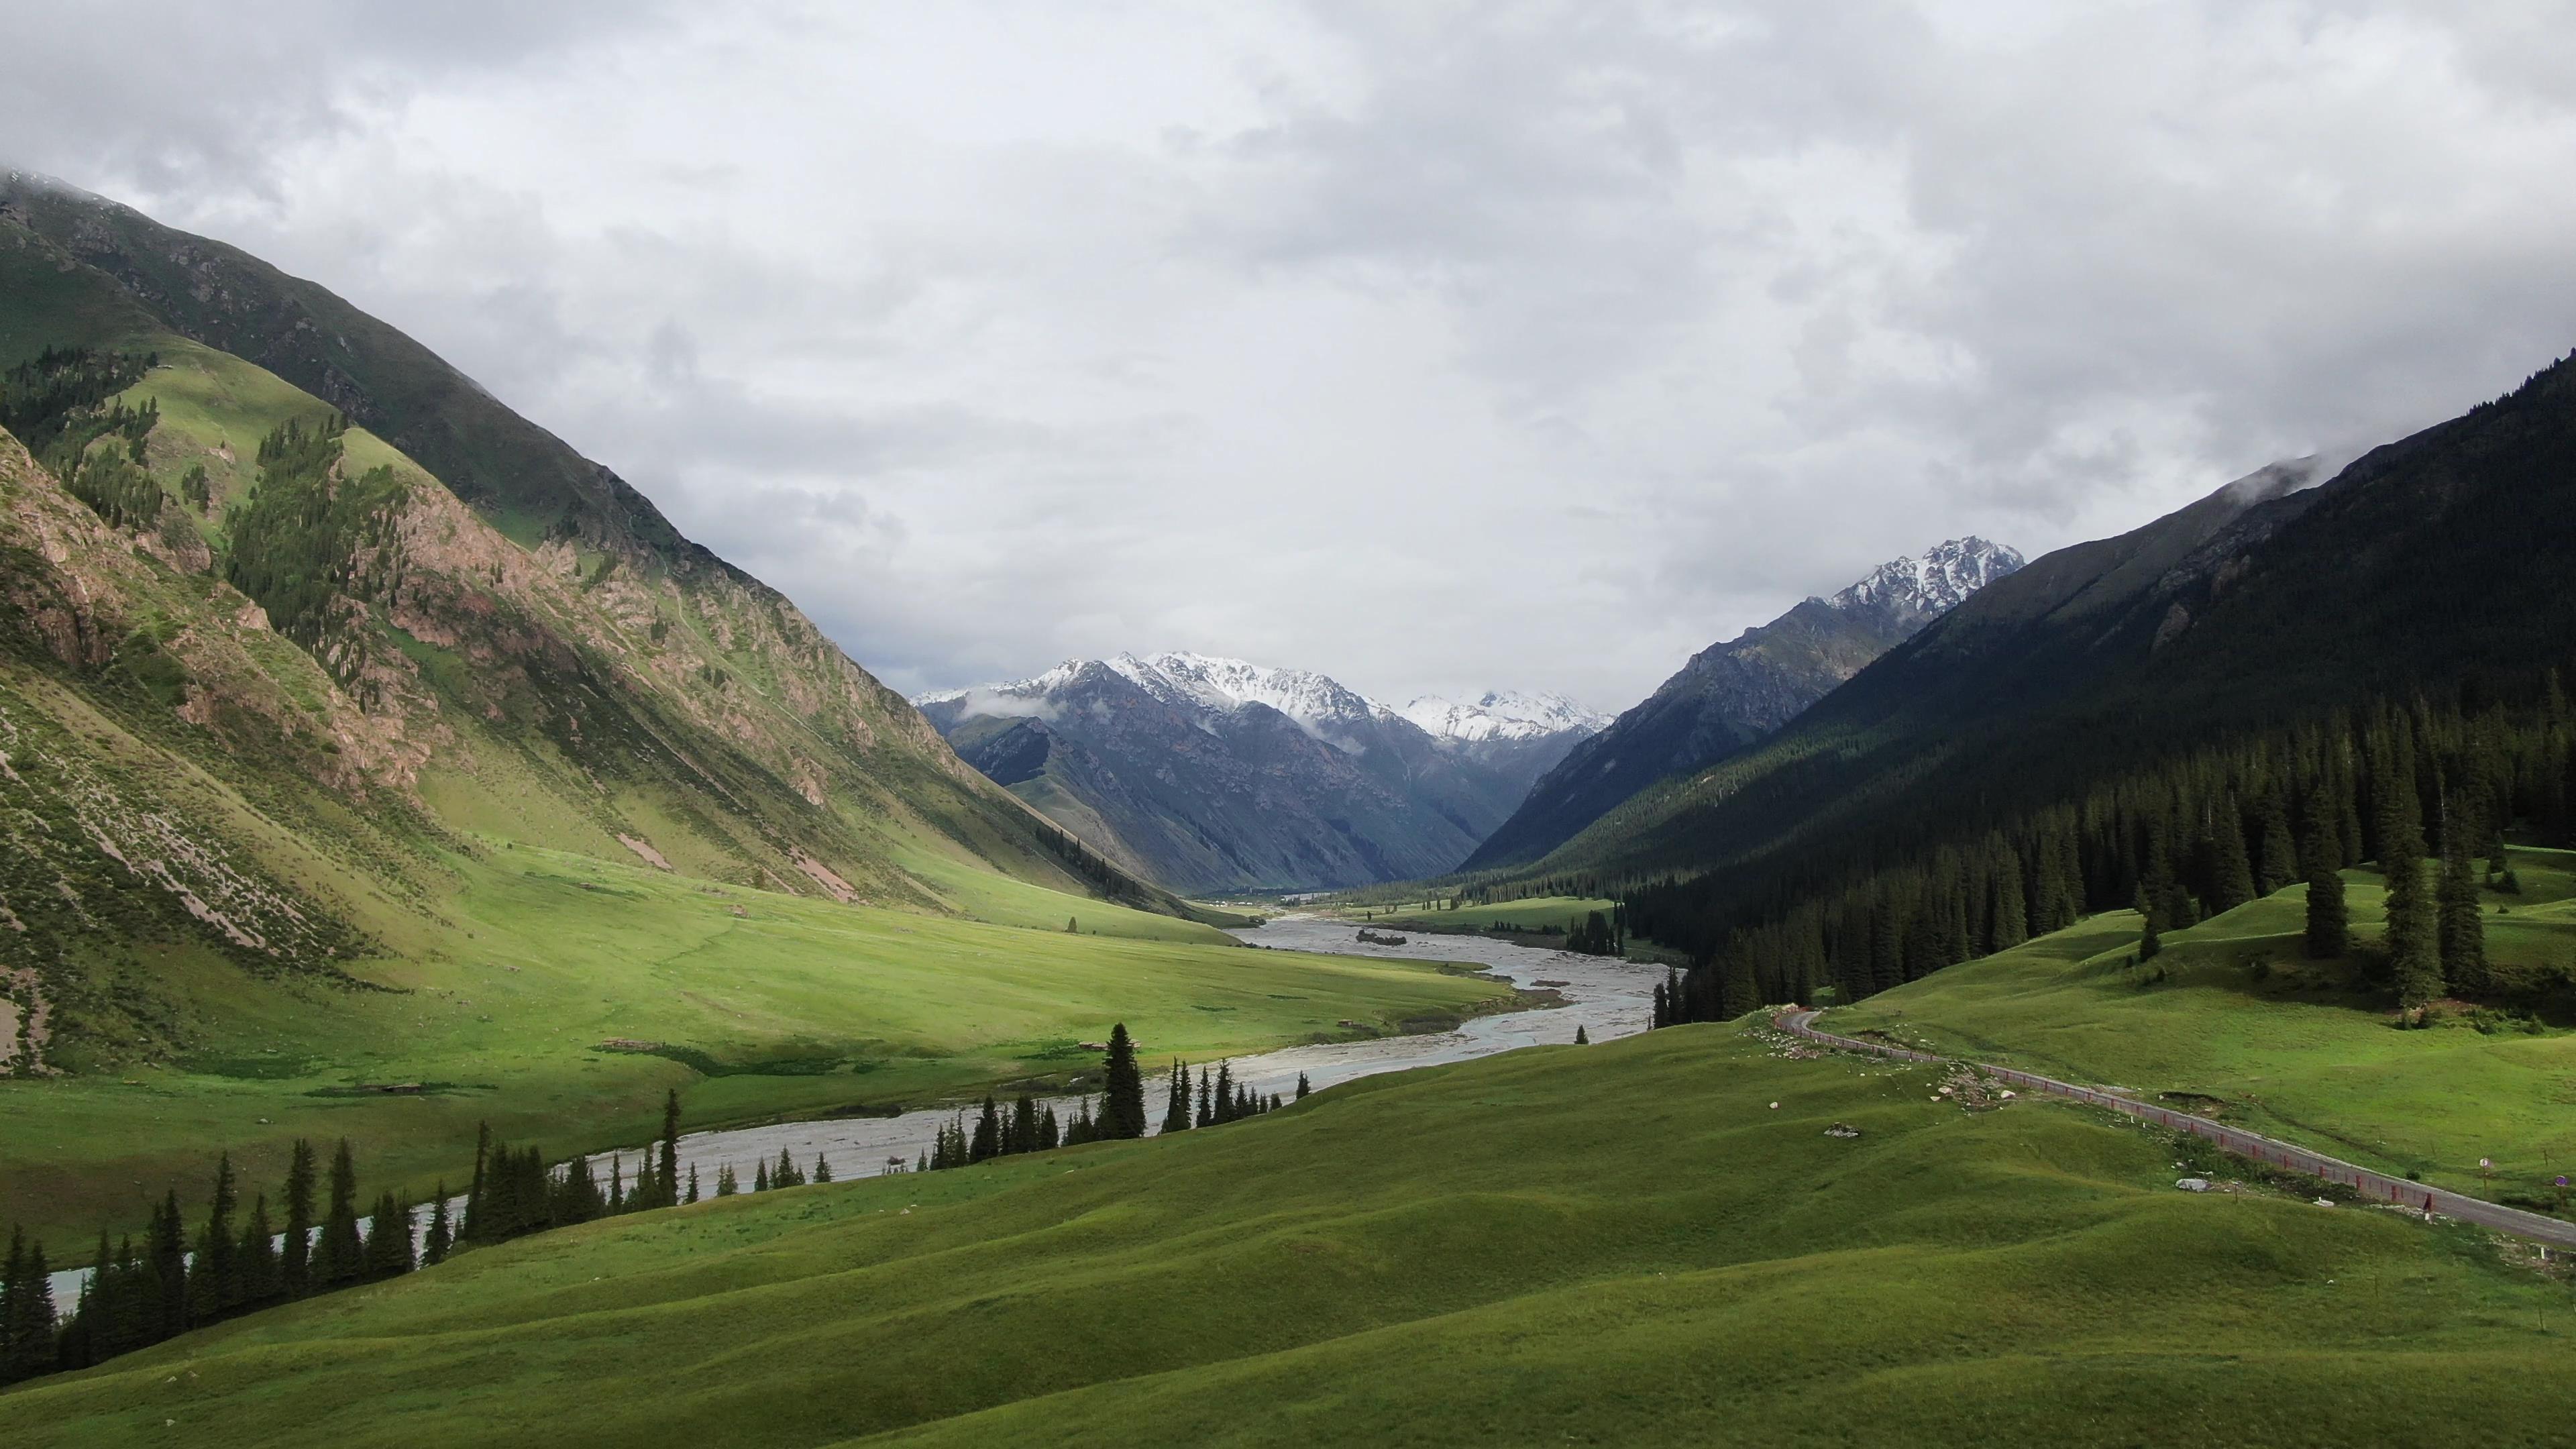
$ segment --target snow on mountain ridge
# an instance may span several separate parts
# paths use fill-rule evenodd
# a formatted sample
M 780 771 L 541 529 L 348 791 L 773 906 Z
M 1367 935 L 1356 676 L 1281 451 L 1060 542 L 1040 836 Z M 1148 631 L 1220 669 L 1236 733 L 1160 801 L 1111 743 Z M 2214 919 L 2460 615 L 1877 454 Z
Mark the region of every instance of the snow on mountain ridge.
M 962 702 L 965 715 L 1055 717 L 1055 694 L 1092 668 L 1111 670 L 1151 696 L 1194 718 L 1201 729 L 1213 731 L 1215 718 L 1257 704 L 1279 711 L 1311 736 L 1354 754 L 1365 747 L 1357 737 L 1367 724 L 1404 721 L 1436 738 L 1463 742 L 1536 740 L 1570 732 L 1588 735 L 1607 725 L 1610 718 L 1556 694 L 1489 690 L 1472 704 L 1459 704 L 1437 696 L 1421 696 L 1399 711 L 1315 672 L 1183 651 L 1169 651 L 1145 656 L 1124 652 L 1105 660 L 1069 660 L 1029 679 L 924 693 L 913 700 L 917 707 Z
M 1953 608 L 1977 589 L 2020 568 L 2026 560 L 2017 550 L 1972 535 L 1942 542 L 1919 557 L 1903 556 L 1881 565 L 1868 576 L 1825 601 L 1841 610 L 1876 605 L 1909 606 L 1934 615 Z
M 1403 716 L 1435 737 L 1471 742 L 1493 739 L 1536 739 L 1571 731 L 1589 735 L 1608 725 L 1610 718 L 1553 693 L 1526 695 L 1511 691 L 1488 691 L 1472 704 L 1459 704 L 1438 696 L 1421 696 L 1403 707 Z

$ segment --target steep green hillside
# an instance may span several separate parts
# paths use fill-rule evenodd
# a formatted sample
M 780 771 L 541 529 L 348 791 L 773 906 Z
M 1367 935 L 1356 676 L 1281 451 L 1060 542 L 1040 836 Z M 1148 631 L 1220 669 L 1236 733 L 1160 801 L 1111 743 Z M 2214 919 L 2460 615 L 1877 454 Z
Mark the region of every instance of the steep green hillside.
M 935 904 L 897 854 L 929 852 L 1062 889 L 1178 912 L 1179 904 L 1083 852 L 956 758 L 915 710 L 851 662 L 782 597 L 676 536 L 644 500 L 384 325 L 229 248 L 168 230 L 113 204 L 12 175 L 0 196 L 0 368 L 63 345 L 157 356 L 158 364 L 118 403 L 159 408 L 141 461 L 172 501 L 152 529 L 182 535 L 159 552 L 172 567 L 250 584 L 227 547 L 257 478 L 259 443 L 286 421 L 314 428 L 339 410 L 356 424 L 314 488 L 386 468 L 389 500 L 357 530 L 303 541 L 330 556 L 288 559 L 288 573 L 329 584 L 300 638 L 389 741 L 384 779 L 480 822 L 503 816 L 572 848 L 638 856 L 778 889 Z M 202 467 L 202 502 L 181 497 Z
M 1796 1444 L 2543 1442 L 2558 1433 L 2569 1329 L 2566 1287 L 2517 1268 L 2475 1234 L 2287 1196 L 2177 1193 L 2166 1141 L 2072 1106 L 2026 1102 L 1975 1113 L 1935 1097 L 1929 1070 L 1796 1056 L 1741 1027 L 1688 1027 L 1588 1048 L 1549 1048 L 1335 1088 L 1283 1113 L 1175 1139 L 1079 1148 L 970 1169 L 730 1199 L 476 1251 L 436 1270 L 203 1331 L 85 1374 L 0 1394 L 0 1436 L 31 1447 L 166 1441 L 174 1431 L 205 1445 L 720 1442 L 730 1444 Z

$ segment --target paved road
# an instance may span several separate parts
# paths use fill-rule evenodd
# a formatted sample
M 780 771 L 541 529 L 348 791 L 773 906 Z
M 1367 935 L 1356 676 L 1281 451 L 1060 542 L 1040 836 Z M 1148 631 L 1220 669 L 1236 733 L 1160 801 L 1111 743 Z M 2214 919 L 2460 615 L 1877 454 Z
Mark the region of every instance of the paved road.
M 2209 1140 L 2222 1149 L 2268 1165 L 2290 1169 L 2354 1187 L 2363 1196 L 2462 1220 L 2555 1247 L 2576 1248 L 2576 1224 L 2410 1181 L 2396 1179 L 2268 1137 L 2148 1104 L 2125 1096 L 2012 1069 L 1972 1063 L 1976 1069 L 2024 1087 L 2115 1110 Z M 1836 1047 L 1924 1063 L 1942 1063 L 1950 1058 L 1825 1033 L 1814 1028 L 1816 1009 L 1791 1009 L 1773 1018 L 1779 1029 Z

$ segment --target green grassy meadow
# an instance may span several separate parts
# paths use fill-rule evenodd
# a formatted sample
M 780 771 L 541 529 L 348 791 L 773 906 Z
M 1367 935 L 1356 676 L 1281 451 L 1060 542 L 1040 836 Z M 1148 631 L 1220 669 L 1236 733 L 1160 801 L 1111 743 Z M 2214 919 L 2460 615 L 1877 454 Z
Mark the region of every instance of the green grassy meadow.
M 1209 1058 L 1351 1033 L 1337 1022 L 1448 1019 L 1484 1008 L 1508 988 L 1419 964 L 1242 949 L 1211 927 L 1067 896 L 924 858 L 961 915 L 946 917 L 777 894 L 509 842 L 488 842 L 479 859 L 456 862 L 458 889 L 388 955 L 351 968 L 380 991 L 256 979 L 210 953 L 165 952 L 135 965 L 182 1005 L 192 1051 L 172 1061 L 0 1085 L 13 1126 L 0 1140 L 0 1221 L 22 1221 L 59 1245 L 134 1226 L 174 1178 L 185 1202 L 201 1196 L 217 1149 L 229 1149 L 254 1184 L 279 1178 L 292 1139 L 351 1137 L 369 1183 L 424 1197 L 437 1179 L 464 1180 L 478 1121 L 561 1156 L 651 1137 L 666 1088 L 679 1087 L 691 1127 L 926 1105 L 1001 1082 L 1061 1078 L 1097 1066 L 1081 1047 L 1124 1019 L 1151 1057 Z M 668 1054 L 599 1049 L 611 1039 L 660 1045 Z M 415 1083 L 421 1093 L 387 1096 L 366 1086 Z
M 2147 965 L 2130 965 L 2142 924 L 2135 912 L 2106 912 L 2068 930 L 1828 1012 L 1821 1025 L 1842 1032 L 1876 1030 L 1944 1052 L 2147 1093 L 2174 1094 L 2234 1122 L 2392 1173 L 2417 1172 L 2428 1182 L 2479 1195 L 2550 1199 L 2549 1179 L 2576 1169 L 2576 1032 L 2535 1023 L 2495 1023 L 2490 1035 L 2457 1012 L 2430 1030 L 2396 1031 L 2389 1001 L 2348 990 L 2345 963 L 2303 960 L 2305 887 L 2301 884 L 2163 938 L 2164 950 Z M 2576 855 L 2517 847 L 2512 854 L 2523 895 L 2485 894 L 2488 953 L 2501 969 L 2527 972 L 2576 959 Z M 2383 928 L 2381 879 L 2356 870 L 2345 874 L 2355 936 L 2374 941 Z M 2497 1164 L 2491 1177 L 2476 1166 L 2482 1156 Z
M 2576 1298 L 2467 1229 L 2269 1194 L 2177 1194 L 2169 1141 L 2109 1115 L 2047 1101 L 1976 1114 L 1931 1097 L 1937 1069 L 1785 1053 L 1766 1033 L 1730 1025 L 1686 1027 L 1584 1048 L 1549 1048 L 1343 1085 L 1276 1115 L 1173 1139 L 1089 1146 L 951 1172 L 794 1189 L 588 1225 L 469 1253 L 435 1270 L 222 1324 L 88 1372 L 0 1394 L 0 1440 L 30 1448 L 170 1441 L 211 1446 L 718 1443 L 737 1445 L 1831 1444 L 2564 1442 L 2563 1374 L 2576 1359 Z

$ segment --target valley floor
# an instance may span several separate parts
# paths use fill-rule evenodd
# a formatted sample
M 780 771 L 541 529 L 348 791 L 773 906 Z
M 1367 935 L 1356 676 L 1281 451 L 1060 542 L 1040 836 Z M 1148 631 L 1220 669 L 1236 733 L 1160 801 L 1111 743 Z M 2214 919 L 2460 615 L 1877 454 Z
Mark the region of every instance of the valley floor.
M 190 1052 L 47 1079 L 0 1081 L 0 1222 L 22 1222 L 63 1254 L 90 1245 L 99 1229 L 131 1230 L 174 1181 L 187 1204 L 202 1198 L 218 1150 L 229 1150 L 250 1185 L 274 1187 L 294 1138 L 352 1138 L 369 1193 L 388 1186 L 416 1201 L 467 1176 L 478 1122 L 558 1158 L 651 1138 L 666 1088 L 680 1088 L 689 1128 L 922 1107 L 1007 1082 L 1058 1086 L 1098 1065 L 1094 1043 L 1124 1019 L 1151 1060 L 1218 1056 L 1453 1021 L 1509 995 L 1508 987 L 1418 964 L 1244 949 L 1216 929 L 959 870 L 947 884 L 965 917 L 944 917 L 775 894 L 527 846 L 493 842 L 443 907 L 448 925 L 353 971 L 380 991 L 256 979 L 210 955 L 140 953 L 129 969 L 175 1009 Z
M 2576 1323 L 2565 1286 L 2513 1265 L 2476 1232 L 2276 1196 L 2175 1193 L 2170 1141 L 2096 1111 L 2041 1101 L 1971 1112 L 1932 1093 L 1935 1069 L 1793 1052 L 1770 1032 L 1735 1025 L 1690 1027 L 1349 1083 L 1275 1115 L 1175 1138 L 1089 1146 L 957 1171 L 792 1189 L 595 1224 L 469 1253 L 434 1270 L 205 1330 L 89 1372 L 0 1394 L 0 1441 L 37 1447 L 186 1441 L 205 1446 L 717 1443 L 784 1448 L 836 1444 L 1994 1444 L 2561 1442 Z

